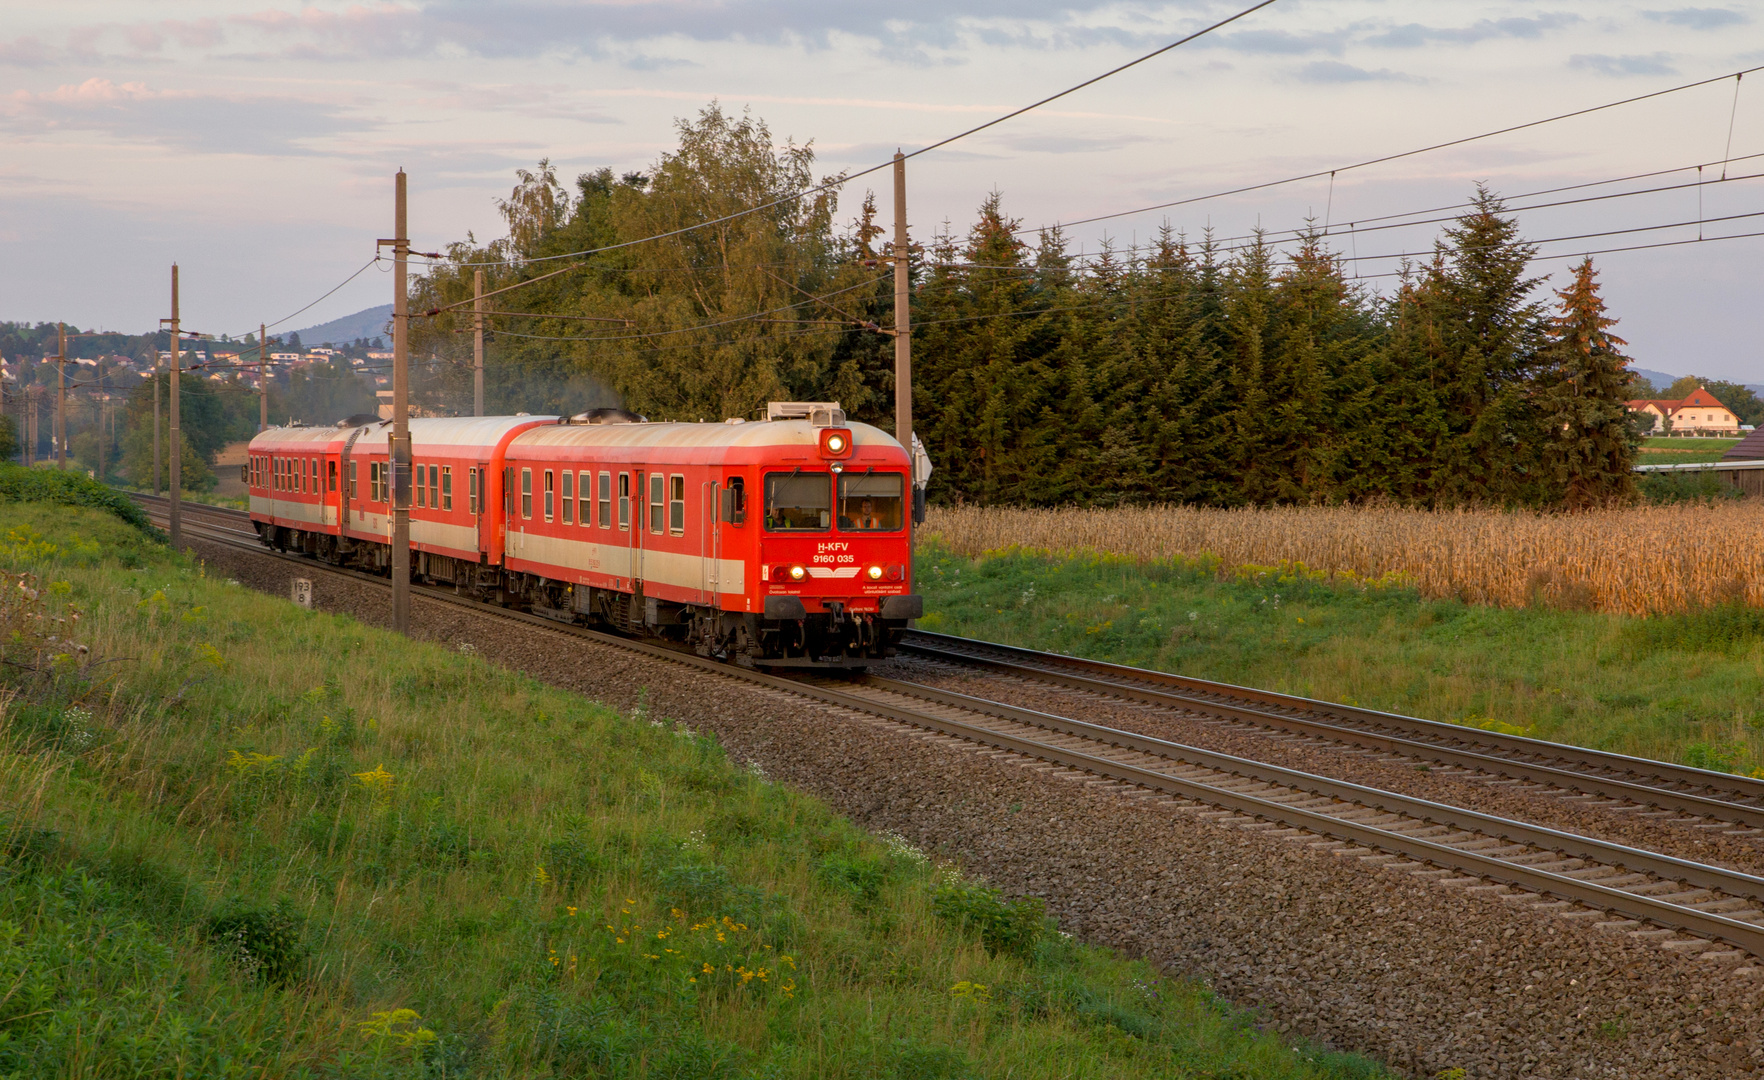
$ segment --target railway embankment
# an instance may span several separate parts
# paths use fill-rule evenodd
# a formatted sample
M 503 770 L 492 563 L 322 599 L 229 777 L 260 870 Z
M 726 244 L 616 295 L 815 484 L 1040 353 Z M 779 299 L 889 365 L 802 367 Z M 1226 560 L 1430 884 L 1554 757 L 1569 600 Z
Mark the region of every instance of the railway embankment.
M 1445 872 L 1399 865 L 1341 843 L 1279 833 L 1248 820 L 1133 792 L 1095 777 L 1017 758 L 861 713 L 828 706 L 502 617 L 417 597 L 413 611 L 418 631 L 626 709 L 642 708 L 714 733 L 733 757 L 814 794 L 871 828 L 895 830 L 1011 893 L 1039 896 L 1066 929 L 1089 941 L 1113 945 L 1210 984 L 1227 998 L 1255 1006 L 1276 1032 L 1364 1050 L 1417 1077 L 1462 1067 L 1468 1076 L 1744 1076 L 1762 1061 L 1759 981 L 1754 963 L 1712 963 L 1656 947 L 1657 932 L 1629 925 L 1601 931 L 1584 921 L 1553 917 L 1540 897 L 1515 896 Z M 318 603 L 372 622 L 383 618 L 383 587 L 263 555 L 197 544 L 214 569 L 281 595 L 295 574 L 314 575 Z
M 374 628 L 375 587 L 193 539 L 197 560 L 172 559 L 149 533 L 98 510 L 0 501 L 0 562 L 5 565 L 4 838 L 0 869 L 0 963 L 14 991 L 0 1006 L 0 1071 L 46 1075 L 75 1060 L 91 1074 L 415 1076 L 515 1075 L 960 1077 L 974 1075 L 1377 1077 L 1381 1068 L 1286 1031 L 1270 1030 L 1200 985 L 1071 939 L 1043 920 L 1043 908 L 934 862 L 968 846 L 963 836 L 913 828 L 916 840 L 863 833 L 836 809 L 862 791 L 877 823 L 915 824 L 893 802 L 937 797 L 908 778 L 891 797 L 845 772 L 802 783 L 843 741 L 867 757 L 885 747 L 949 758 L 949 752 L 725 680 L 417 600 L 421 642 Z M 291 568 L 317 579 L 318 612 L 282 600 Z M 787 744 L 817 731 L 814 749 Z

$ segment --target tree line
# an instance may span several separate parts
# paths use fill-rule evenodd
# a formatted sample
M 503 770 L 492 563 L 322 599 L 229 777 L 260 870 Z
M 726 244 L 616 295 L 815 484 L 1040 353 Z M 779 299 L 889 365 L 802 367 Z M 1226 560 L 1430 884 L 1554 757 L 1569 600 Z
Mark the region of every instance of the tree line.
M 1284 247 L 1261 234 L 1236 242 L 1161 232 L 1150 245 L 1078 258 L 1058 229 L 1026 233 L 994 193 L 961 235 L 945 228 L 913 248 L 915 425 L 936 464 L 932 499 L 1029 505 L 1180 501 L 1222 505 L 1383 499 L 1418 505 L 1591 506 L 1632 497 L 1637 434 L 1624 405 L 1636 392 L 1589 258 L 1554 295 L 1543 295 L 1535 252 L 1495 193 L 1479 187 L 1423 263 L 1407 267 L 1388 297 L 1359 283 L 1319 229 Z M 532 279 L 534 284 L 493 297 L 487 361 L 490 411 L 572 412 L 614 402 L 652 417 L 689 420 L 762 415 L 767 399 L 841 400 L 852 417 L 892 429 L 892 282 L 873 197 L 841 228 L 834 191 L 789 198 L 815 183 L 812 146 L 775 143 L 762 121 L 712 106 L 679 125 L 679 144 L 645 173 L 586 172 L 568 190 L 543 160 L 500 204 L 508 235 L 485 244 L 469 236 L 413 287 L 413 352 L 438 358 L 416 381 L 416 395 L 440 410 L 469 399 L 472 271 L 483 270 L 491 291 Z M 768 203 L 768 210 L 722 221 L 736 211 Z

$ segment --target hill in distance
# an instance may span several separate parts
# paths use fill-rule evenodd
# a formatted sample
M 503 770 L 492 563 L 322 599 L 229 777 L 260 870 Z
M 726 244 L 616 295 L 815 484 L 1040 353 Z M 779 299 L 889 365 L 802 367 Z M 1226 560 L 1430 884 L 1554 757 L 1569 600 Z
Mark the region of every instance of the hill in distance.
M 331 343 L 342 344 L 366 337 L 371 343 L 376 337 L 389 344 L 391 336 L 385 327 L 391 317 L 393 305 L 385 304 L 370 308 L 321 324 L 296 330 L 303 344 L 309 346 Z M 288 332 L 281 332 L 285 338 Z

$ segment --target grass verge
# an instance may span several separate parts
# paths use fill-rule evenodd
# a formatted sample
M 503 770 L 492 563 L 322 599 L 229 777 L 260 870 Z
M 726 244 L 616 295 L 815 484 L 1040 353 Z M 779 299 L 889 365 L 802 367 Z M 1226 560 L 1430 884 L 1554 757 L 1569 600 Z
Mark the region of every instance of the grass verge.
M 1077 655 L 1711 768 L 1750 772 L 1764 763 L 1764 610 L 1736 604 L 1646 618 L 1544 608 L 1499 608 L 1423 598 L 1408 587 L 1344 586 L 1289 572 L 1247 567 L 1222 579 L 1212 563 L 1153 562 L 1092 553 L 1057 557 L 1013 548 L 973 558 L 956 555 L 933 538 L 921 545 L 916 581 L 927 602 L 920 628 Z
M 0 503 L 0 564 L 15 578 L 1 589 L 0 781 L 0 1071 L 4 1076 L 869 1078 L 1038 1077 L 1348 1078 L 1386 1075 L 1366 1060 L 1293 1045 L 1200 988 L 1058 934 L 1033 900 L 1012 899 L 936 865 L 900 838 L 868 836 L 821 805 L 729 762 L 715 742 L 661 716 L 619 713 L 480 661 L 212 580 L 113 515 L 72 506 Z

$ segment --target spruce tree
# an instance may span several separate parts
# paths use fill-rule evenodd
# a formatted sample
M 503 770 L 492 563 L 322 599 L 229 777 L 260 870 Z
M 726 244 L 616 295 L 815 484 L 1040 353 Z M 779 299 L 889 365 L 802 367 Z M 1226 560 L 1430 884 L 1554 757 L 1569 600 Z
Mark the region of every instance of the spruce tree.
M 1625 342 L 1608 331 L 1618 321 L 1607 316 L 1590 255 L 1575 267 L 1573 281 L 1558 293 L 1558 312 L 1551 321 L 1549 339 L 1542 353 L 1539 401 L 1543 427 L 1540 437 L 1552 493 L 1565 506 L 1576 509 L 1605 505 L 1634 497 L 1633 466 L 1638 440 L 1627 413 L 1628 359 L 1620 350 Z

